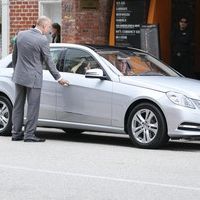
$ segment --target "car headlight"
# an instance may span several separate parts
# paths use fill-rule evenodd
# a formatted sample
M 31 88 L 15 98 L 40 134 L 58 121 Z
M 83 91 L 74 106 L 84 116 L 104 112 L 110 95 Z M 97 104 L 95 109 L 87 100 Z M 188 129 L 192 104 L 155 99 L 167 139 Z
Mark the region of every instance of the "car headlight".
M 195 109 L 195 107 L 191 99 L 182 94 L 174 92 L 167 92 L 167 95 L 170 100 L 174 103 L 178 105 L 190 108 Z
M 198 109 L 200 109 L 200 100 L 192 99 L 192 100 Z

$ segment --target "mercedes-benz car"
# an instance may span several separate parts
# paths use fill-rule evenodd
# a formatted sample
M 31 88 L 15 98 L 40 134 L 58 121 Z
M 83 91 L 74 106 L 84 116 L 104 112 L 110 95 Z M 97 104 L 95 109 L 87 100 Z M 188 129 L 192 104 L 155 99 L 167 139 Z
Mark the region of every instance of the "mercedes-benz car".
M 76 134 L 86 131 L 93 131 L 128 134 L 135 146 L 143 148 L 159 148 L 168 142 L 169 138 L 174 139 L 186 138 L 191 139 L 200 137 L 200 81 L 186 78 L 148 53 L 134 48 L 125 48 L 106 46 L 67 44 L 50 44 L 52 58 L 62 77 L 70 82 L 69 87 L 63 87 L 56 82 L 51 75 L 45 65 L 43 71 L 43 84 L 41 96 L 40 114 L 39 115 L 38 126 L 45 127 L 53 127 L 60 128 L 71 134 Z M 11 131 L 11 117 L 15 91 L 15 87 L 12 81 L 13 70 L 12 63 L 12 56 L 10 55 L 0 61 L 0 135 L 8 135 Z

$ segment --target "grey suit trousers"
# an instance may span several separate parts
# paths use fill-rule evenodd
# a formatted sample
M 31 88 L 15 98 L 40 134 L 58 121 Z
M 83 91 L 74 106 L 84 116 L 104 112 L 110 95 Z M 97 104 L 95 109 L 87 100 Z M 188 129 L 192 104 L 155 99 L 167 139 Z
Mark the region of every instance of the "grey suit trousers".
M 23 123 L 24 117 L 24 108 L 26 97 L 27 99 L 28 108 L 27 111 L 27 117 L 25 125 L 24 134 L 24 138 L 29 138 L 34 136 L 35 134 L 36 129 L 38 120 L 40 103 L 41 88 L 31 88 L 27 87 L 17 84 L 15 84 L 15 102 L 13 107 L 12 120 L 13 124 L 12 131 L 12 136 L 15 137 L 19 137 L 23 135 L 22 130 Z

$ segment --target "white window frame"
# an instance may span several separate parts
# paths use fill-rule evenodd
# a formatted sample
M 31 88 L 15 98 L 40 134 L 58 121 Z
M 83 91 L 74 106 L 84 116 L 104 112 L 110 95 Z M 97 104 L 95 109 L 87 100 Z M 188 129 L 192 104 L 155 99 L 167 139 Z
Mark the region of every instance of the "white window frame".
M 2 48 L 3 46 L 2 51 L 2 58 L 8 55 L 9 53 L 9 46 L 10 42 L 9 38 L 10 32 L 9 25 L 10 27 L 9 9 L 9 0 L 2 0 Z
M 62 0 L 39 0 L 39 16 L 45 15 L 43 13 L 43 6 L 44 4 L 59 3 L 61 4 L 62 2 Z M 61 24 L 62 18 L 62 12 L 61 14 L 60 21 L 57 23 Z

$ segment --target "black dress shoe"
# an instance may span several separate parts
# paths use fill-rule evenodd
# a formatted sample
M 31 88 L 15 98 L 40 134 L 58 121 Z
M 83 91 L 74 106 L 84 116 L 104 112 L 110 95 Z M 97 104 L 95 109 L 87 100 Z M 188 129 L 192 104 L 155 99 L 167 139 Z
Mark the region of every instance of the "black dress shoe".
M 11 140 L 14 141 L 20 141 L 24 139 L 24 135 L 20 135 L 16 136 L 13 135 Z
M 32 137 L 30 138 L 26 138 L 25 137 L 24 142 L 45 142 L 45 139 L 40 138 L 36 137 Z
M 12 139 L 10 140 L 15 141 L 20 141 L 24 139 L 23 137 L 12 137 Z

